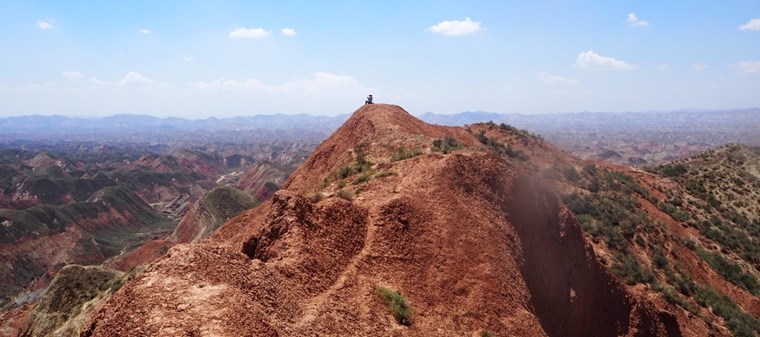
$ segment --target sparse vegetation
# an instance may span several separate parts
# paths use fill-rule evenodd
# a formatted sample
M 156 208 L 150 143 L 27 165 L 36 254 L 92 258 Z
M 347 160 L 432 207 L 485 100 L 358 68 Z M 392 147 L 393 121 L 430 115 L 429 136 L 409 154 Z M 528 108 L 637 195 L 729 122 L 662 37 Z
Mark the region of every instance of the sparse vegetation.
M 338 189 L 344 188 L 348 183 L 346 179 L 360 173 L 362 175 L 354 180 L 354 184 L 359 184 L 365 182 L 371 178 L 376 172 L 373 166 L 374 164 L 370 161 L 366 159 L 366 155 L 359 149 L 355 160 L 353 163 L 341 167 L 331 174 L 332 179 L 337 182 Z M 330 181 L 329 177 L 325 177 L 320 185 L 320 189 L 327 187 Z
M 701 306 L 711 308 L 712 312 L 725 319 L 727 328 L 731 331 L 734 336 L 741 337 L 752 337 L 757 336 L 756 332 L 760 330 L 760 321 L 748 314 L 742 311 L 740 307 L 729 297 L 719 293 L 713 289 L 705 286 L 698 286 L 695 298 L 696 302 Z
M 697 249 L 697 254 L 704 260 L 717 272 L 734 284 L 756 295 L 760 295 L 760 284 L 754 276 L 745 272 L 739 265 L 727 259 L 721 254 L 713 252 L 709 252 L 702 249 Z
M 392 171 L 387 171 L 381 171 L 375 174 L 374 177 L 376 178 L 380 178 L 396 175 L 396 173 Z
M 353 194 L 349 191 L 343 189 L 339 189 L 336 193 L 336 196 L 342 199 L 349 200 L 347 201 L 352 201 L 353 199 Z
M 491 331 L 489 330 L 482 330 L 480 333 L 480 337 L 493 337 L 494 335 L 495 334 Z
M 656 280 L 651 270 L 645 269 L 638 263 L 634 257 L 627 255 L 622 255 L 617 258 L 621 261 L 613 265 L 611 270 L 623 279 L 627 284 L 631 285 L 639 283 L 650 284 Z
M 372 175 L 368 173 L 363 173 L 365 174 L 362 174 L 354 180 L 353 184 L 357 185 L 365 182 L 371 179 L 372 177 Z
M 511 145 L 512 144 L 508 144 L 505 149 L 504 151 L 509 157 L 518 159 L 523 161 L 527 161 L 531 158 L 530 157 L 522 151 L 518 149 L 518 150 L 513 149 Z
M 407 299 L 397 291 L 384 287 L 378 286 L 376 289 L 376 293 L 385 301 L 390 311 L 398 323 L 407 326 L 411 326 L 412 324 L 411 317 L 413 313 L 412 307 Z
M 420 155 L 422 152 L 419 148 L 415 148 L 410 150 L 408 150 L 403 147 L 402 147 L 392 154 L 391 161 L 392 162 L 400 161 Z
M 757 149 L 740 146 L 729 145 L 671 164 L 664 165 L 654 168 L 654 172 L 670 176 L 685 188 L 693 198 L 684 198 L 680 196 L 670 196 L 666 203 L 659 203 L 658 207 L 675 219 L 684 222 L 697 229 L 706 237 L 719 244 L 723 253 L 732 253 L 751 264 L 754 269 L 760 271 L 760 241 L 753 239 L 760 236 L 760 179 L 752 174 L 760 168 Z
M 437 151 L 442 152 L 445 154 L 455 150 L 460 150 L 464 148 L 463 144 L 459 143 L 456 139 L 452 137 L 447 135 L 442 139 L 435 139 L 432 143 L 433 147 L 433 151 Z
M 510 125 L 504 124 L 506 123 L 502 123 L 498 126 L 501 130 L 510 132 L 515 134 L 519 136 L 524 139 L 526 139 L 530 137 L 535 137 L 539 139 L 542 137 L 534 135 L 528 131 L 526 130 L 518 129 Z
M 686 167 L 682 164 L 672 164 L 668 165 L 664 165 L 660 167 L 657 171 L 661 174 L 666 177 L 675 177 L 680 176 L 687 172 L 688 171 Z
M 322 192 L 318 192 L 314 194 L 309 198 L 312 203 L 317 203 L 322 200 L 324 199 L 324 194 L 320 193 Z
M 713 314 L 724 318 L 726 327 L 736 336 L 756 336 L 760 323 L 725 295 L 704 284 L 700 284 L 684 273 L 677 256 L 672 256 L 662 244 L 669 238 L 679 242 L 695 252 L 725 279 L 757 296 L 760 291 L 760 282 L 755 275 L 760 265 L 760 243 L 755 239 L 760 233 L 760 218 L 753 213 L 752 202 L 756 192 L 747 190 L 742 186 L 751 186 L 760 180 L 741 173 L 733 173 L 735 169 L 719 169 L 708 161 L 709 153 L 698 159 L 684 161 L 655 168 L 654 172 L 671 178 L 682 185 L 688 193 L 681 193 L 663 185 L 654 187 L 665 196 L 656 198 L 630 175 L 620 172 L 587 166 L 580 171 L 578 179 L 571 179 L 572 172 L 556 169 L 551 174 L 555 180 L 563 177 L 573 185 L 590 193 L 580 190 L 565 195 L 563 199 L 584 229 L 597 244 L 603 243 L 613 256 L 610 270 L 628 284 L 648 284 L 651 289 L 662 294 L 667 301 L 696 315 L 700 314 L 700 306 L 710 309 L 711 314 L 702 313 L 706 322 L 713 322 Z M 642 210 L 642 202 L 649 202 L 675 220 L 698 229 L 707 238 L 720 244 L 720 249 L 705 250 L 692 238 L 676 237 Z M 743 158 L 734 155 L 733 165 L 752 163 L 747 155 Z M 751 263 L 752 267 L 737 261 L 736 256 Z
M 256 207 L 259 203 L 250 194 L 232 187 L 217 187 L 205 195 L 199 202 L 198 211 L 199 215 L 205 216 L 209 216 L 212 221 L 213 228 L 218 227 L 228 220 L 245 210 Z
M 578 181 L 581 178 L 574 166 L 568 166 L 564 168 L 563 167 L 562 173 L 565 178 L 569 181 L 574 182 Z

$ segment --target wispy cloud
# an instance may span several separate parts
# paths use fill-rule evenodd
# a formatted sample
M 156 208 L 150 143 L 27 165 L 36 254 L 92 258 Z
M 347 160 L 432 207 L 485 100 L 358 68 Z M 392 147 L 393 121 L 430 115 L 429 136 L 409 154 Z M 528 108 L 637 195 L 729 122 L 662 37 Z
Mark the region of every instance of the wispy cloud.
M 138 28 L 138 32 L 144 35 L 151 35 L 152 32 L 148 29 L 144 28 L 140 28 L 139 30 Z
M 746 60 L 748 61 L 744 61 L 736 63 L 733 67 L 739 68 L 743 73 L 750 74 L 760 73 L 760 60 Z
M 645 20 L 640 19 L 637 15 L 636 13 L 629 13 L 627 17 L 627 23 L 628 21 L 630 27 L 634 28 L 641 27 L 645 27 L 649 25 L 649 22 Z
M 706 64 L 700 63 L 696 63 L 692 65 L 692 69 L 695 71 L 703 71 L 708 69 L 710 65 Z
M 661 63 L 657 68 L 662 71 L 666 71 L 670 69 L 670 65 L 666 63 Z
M 577 80 L 563 77 L 564 76 L 550 74 L 543 71 L 537 74 L 538 78 L 543 82 L 547 84 L 554 85 L 571 85 L 577 83 Z
M 183 56 L 182 59 L 183 61 L 188 62 L 192 62 L 196 59 L 194 57 L 190 56 Z
M 625 62 L 611 57 L 607 57 L 597 54 L 592 50 L 580 53 L 577 59 L 576 66 L 582 69 L 611 69 L 628 70 L 633 68 L 633 66 Z
M 238 28 L 233 30 L 228 34 L 229 38 L 242 39 L 257 39 L 269 37 L 271 35 L 271 31 L 268 31 L 262 28 Z
M 122 79 L 117 81 L 104 81 L 93 78 L 89 81 L 95 85 L 106 86 L 114 86 L 137 85 L 149 85 L 157 83 L 139 73 L 132 71 L 127 72 Z
M 760 31 L 760 18 L 754 18 L 745 24 L 740 26 L 738 30 L 756 31 Z
M 475 33 L 482 30 L 481 22 L 474 21 L 467 17 L 463 21 L 458 20 L 442 21 L 428 28 L 427 30 L 434 33 L 441 34 L 448 36 L 455 36 L 471 34 Z
M 36 25 L 37 23 L 38 28 L 43 29 L 49 29 L 53 28 L 53 26 L 52 21 L 47 21 L 39 20 L 38 18 Z
M 291 37 L 296 35 L 297 33 L 294 29 L 290 28 L 282 28 L 281 30 L 281 34 L 285 36 Z
M 85 77 L 82 73 L 75 71 L 64 71 L 62 74 L 64 77 L 70 80 L 77 80 L 85 78 Z

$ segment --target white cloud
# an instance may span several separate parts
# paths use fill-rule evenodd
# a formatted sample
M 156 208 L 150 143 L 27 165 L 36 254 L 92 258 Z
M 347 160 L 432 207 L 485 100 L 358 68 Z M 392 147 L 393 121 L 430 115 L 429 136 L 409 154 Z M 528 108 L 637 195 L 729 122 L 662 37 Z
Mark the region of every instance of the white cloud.
M 709 65 L 700 63 L 695 63 L 694 65 L 693 63 L 692 69 L 695 71 L 703 71 L 709 68 Z
M 148 29 L 144 28 L 140 28 L 139 30 L 138 28 L 139 33 L 143 34 L 144 35 L 151 35 L 151 31 Z
M 82 73 L 75 71 L 64 71 L 62 74 L 64 77 L 70 80 L 77 80 L 85 78 L 85 77 Z
M 760 60 L 756 61 L 751 60 L 746 61 L 739 62 L 736 64 L 732 66 L 739 68 L 743 73 L 751 74 L 760 73 Z
M 258 39 L 267 37 L 271 35 L 271 31 L 268 31 L 262 28 L 237 28 L 229 33 L 229 38 L 237 38 L 254 39 Z
M 126 73 L 122 79 L 118 81 L 104 81 L 93 78 L 90 81 L 94 84 L 102 86 L 114 86 L 137 85 L 151 85 L 156 83 L 154 81 L 134 71 L 129 71 L 131 72 Z
M 290 28 L 284 28 L 280 30 L 282 35 L 291 37 L 296 35 L 297 33 L 294 29 Z
M 452 36 L 465 35 L 475 33 L 482 30 L 481 22 L 472 21 L 468 16 L 464 21 L 455 20 L 447 21 L 443 21 L 432 26 L 427 29 L 429 31 L 435 33 L 442 34 L 448 36 Z
M 571 85 L 577 83 L 577 80 L 568 78 L 558 75 L 553 75 L 542 71 L 542 72 L 538 73 L 538 78 L 542 81 L 547 84 L 554 85 Z
M 661 63 L 657 68 L 662 71 L 666 71 L 670 69 L 670 65 L 666 63 Z
M 580 53 L 577 59 L 576 66 L 585 69 L 602 69 L 607 68 L 624 70 L 628 70 L 634 68 L 629 64 L 611 57 L 607 57 L 596 54 L 593 50 L 588 50 L 590 51 Z
M 190 56 L 183 56 L 182 59 L 183 61 L 188 62 L 192 62 L 196 59 L 194 57 Z
M 739 30 L 758 31 L 760 31 L 760 18 L 756 18 L 752 19 L 747 23 L 739 27 Z
M 638 17 L 636 13 L 629 13 L 627 17 L 627 23 L 628 21 L 630 27 L 634 28 L 641 27 L 645 27 L 649 25 L 649 22 L 641 19 Z
M 52 22 L 49 22 L 37 19 L 37 24 L 38 28 L 43 29 L 49 29 L 53 28 Z

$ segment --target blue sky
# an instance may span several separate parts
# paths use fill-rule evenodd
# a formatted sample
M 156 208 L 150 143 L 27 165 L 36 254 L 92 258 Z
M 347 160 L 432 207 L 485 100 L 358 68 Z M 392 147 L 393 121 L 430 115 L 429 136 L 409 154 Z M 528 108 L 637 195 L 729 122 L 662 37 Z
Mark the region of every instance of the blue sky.
M 279 113 L 340 114 L 354 111 L 371 92 L 377 101 L 400 104 L 412 113 L 476 111 L 539 113 L 582 111 L 631 111 L 760 107 L 760 1 L 658 1 L 626 0 L 604 1 L 323 1 L 107 1 L 3 1 L 0 19 L 0 116 L 39 114 L 98 116 L 127 113 L 196 118 Z

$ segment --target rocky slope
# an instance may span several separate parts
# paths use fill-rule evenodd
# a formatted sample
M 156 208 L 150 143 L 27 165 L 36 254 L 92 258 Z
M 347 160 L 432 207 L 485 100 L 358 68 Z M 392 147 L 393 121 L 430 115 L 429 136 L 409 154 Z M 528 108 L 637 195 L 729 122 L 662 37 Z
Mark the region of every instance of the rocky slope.
M 713 332 L 685 328 L 692 321 L 650 297 L 650 292 L 627 285 L 606 265 L 570 210 L 558 198 L 555 187 L 565 191 L 578 187 L 566 182 L 555 163 L 572 166 L 575 162 L 533 136 L 485 124 L 469 130 L 425 124 L 398 107 L 379 104 L 364 106 L 316 150 L 268 202 L 229 221 L 204 242 L 177 246 L 122 288 L 94 315 L 81 336 L 239 336 L 244 335 L 465 336 L 661 336 L 706 335 Z M 559 172 L 559 179 L 547 179 L 543 172 Z M 507 143 L 496 136 L 516 140 Z

